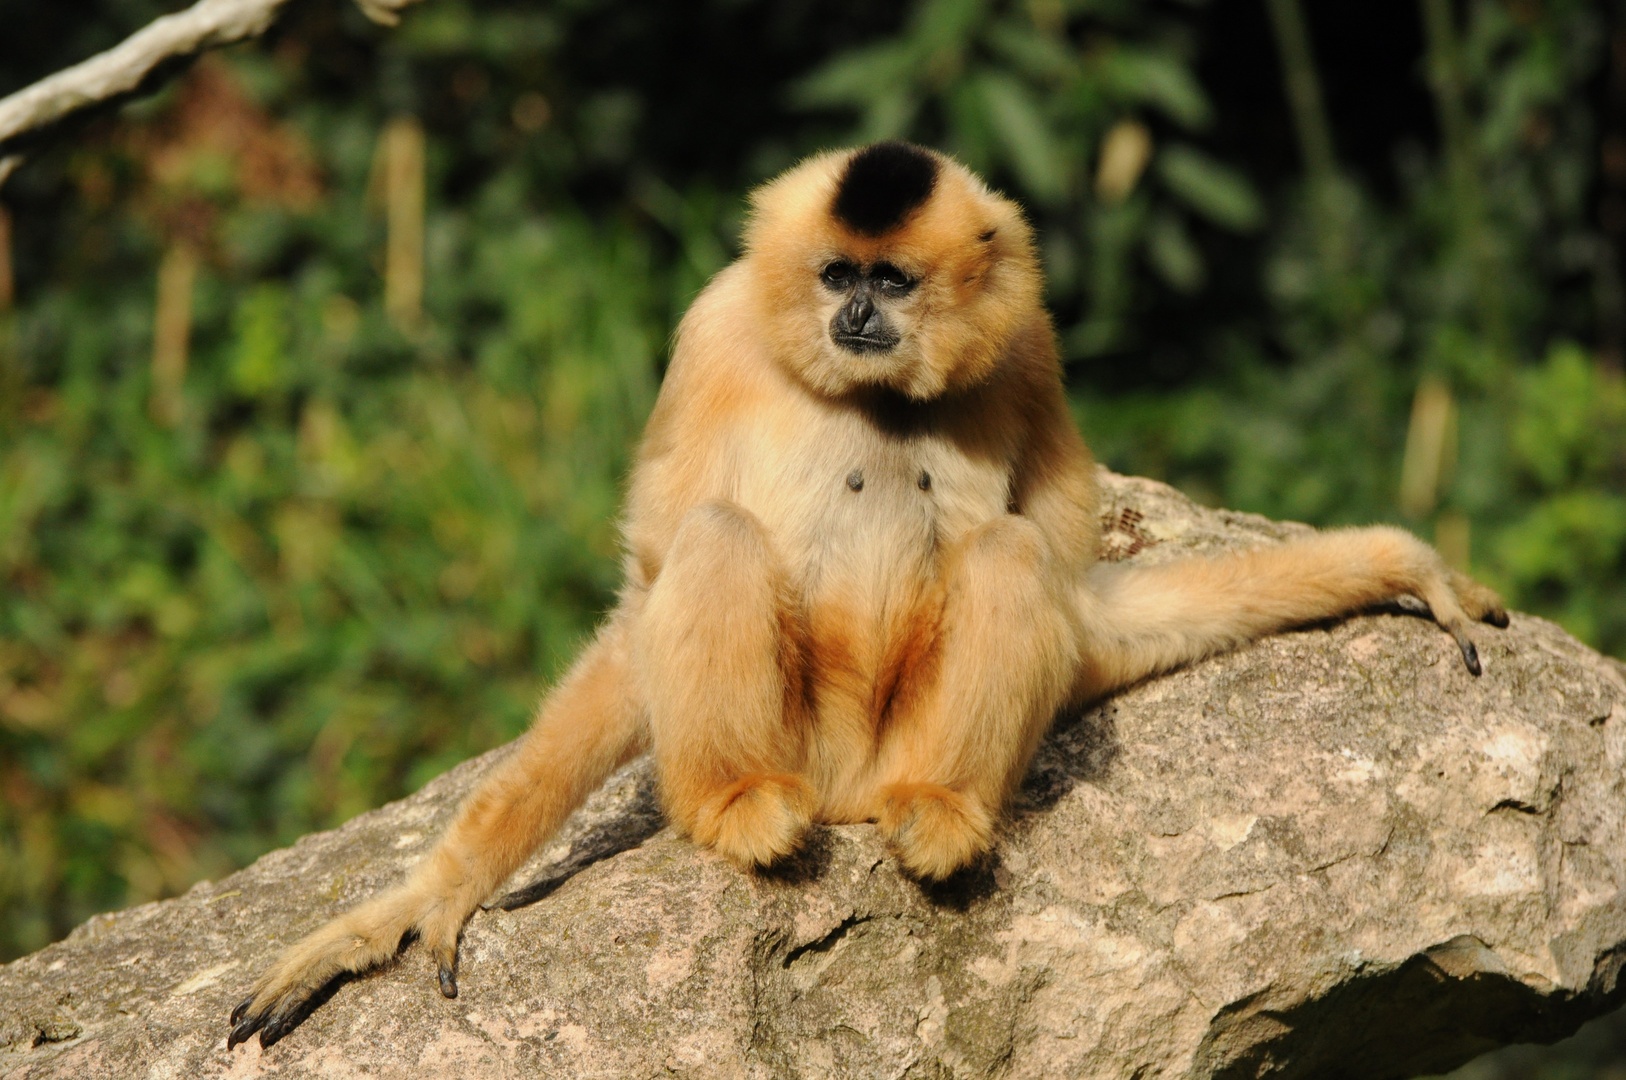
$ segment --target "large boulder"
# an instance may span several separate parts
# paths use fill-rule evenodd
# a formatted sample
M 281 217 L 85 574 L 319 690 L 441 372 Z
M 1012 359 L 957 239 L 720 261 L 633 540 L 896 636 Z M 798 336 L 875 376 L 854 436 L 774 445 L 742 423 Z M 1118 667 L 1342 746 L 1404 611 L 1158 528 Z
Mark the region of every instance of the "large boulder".
M 1399 608 L 1292 632 L 1136 687 L 1059 724 L 1042 748 L 989 861 L 939 888 L 907 880 L 870 826 L 818 829 L 799 859 L 773 874 L 746 875 L 661 828 L 647 761 L 626 768 L 513 881 L 509 904 L 477 914 L 466 930 L 457 1000 L 442 999 L 423 952 L 409 947 L 393 968 L 339 986 L 304 1023 L 272 1048 L 224 1049 L 229 1008 L 281 947 L 394 880 L 426 851 L 462 796 L 503 749 L 459 767 L 413 795 L 171 900 L 95 917 L 63 941 L 0 969 L 0 1074 L 15 1077 L 655 1077 L 1399 1077 L 1445 1069 L 1506 1041 L 1557 1039 L 1626 996 L 1626 671 L 1542 620 L 1516 615 L 1509 631 L 1479 630 L 1484 677 L 1468 675 L 1449 636 Z M 1109 553 L 1148 561 L 1281 539 L 1300 527 L 1196 507 L 1162 484 L 1105 475 Z

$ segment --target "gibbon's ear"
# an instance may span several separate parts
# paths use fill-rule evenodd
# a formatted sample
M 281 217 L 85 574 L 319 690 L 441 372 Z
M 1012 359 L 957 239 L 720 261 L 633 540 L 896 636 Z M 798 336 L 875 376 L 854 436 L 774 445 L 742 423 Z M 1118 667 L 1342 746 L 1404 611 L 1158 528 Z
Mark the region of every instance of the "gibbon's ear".
M 859 235 L 878 237 L 901 225 L 909 214 L 930 198 L 938 181 L 939 163 L 936 157 L 920 147 L 900 141 L 885 141 L 863 148 L 850 159 L 840 181 L 832 206 L 832 216 Z

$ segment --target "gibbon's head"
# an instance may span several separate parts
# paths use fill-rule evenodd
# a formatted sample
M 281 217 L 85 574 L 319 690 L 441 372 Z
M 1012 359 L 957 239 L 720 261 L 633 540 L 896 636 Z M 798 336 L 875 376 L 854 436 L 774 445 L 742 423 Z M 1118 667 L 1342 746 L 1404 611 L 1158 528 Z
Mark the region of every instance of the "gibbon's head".
M 745 241 L 760 325 L 765 326 L 775 355 L 809 385 L 835 395 L 866 386 L 885 386 L 922 401 L 976 385 L 992 373 L 1014 337 L 1040 317 L 1041 280 L 1030 229 L 1017 208 L 952 159 L 911 144 L 892 141 L 813 157 L 755 191 Z

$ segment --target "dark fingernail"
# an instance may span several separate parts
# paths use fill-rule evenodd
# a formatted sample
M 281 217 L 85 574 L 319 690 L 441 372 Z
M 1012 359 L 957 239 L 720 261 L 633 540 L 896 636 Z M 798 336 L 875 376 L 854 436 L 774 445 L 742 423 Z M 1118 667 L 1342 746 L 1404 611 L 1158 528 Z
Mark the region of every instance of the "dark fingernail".
M 234 1027 L 228 1038 L 228 1051 L 234 1049 L 236 1045 L 247 1041 L 254 1033 L 258 1027 L 261 1017 L 257 1015 L 245 1018 Z
M 1466 665 L 1471 674 L 1478 676 L 1482 675 L 1482 670 L 1476 647 L 1472 641 L 1465 640 L 1460 643 L 1463 656 Z
M 458 993 L 454 972 L 451 967 L 445 964 L 440 964 L 438 974 L 439 984 L 441 993 L 447 998 L 456 998 Z
M 255 995 L 251 994 L 241 1001 L 233 1010 L 229 1018 L 229 1023 L 235 1025 L 240 1021 L 247 1010 L 254 1000 Z

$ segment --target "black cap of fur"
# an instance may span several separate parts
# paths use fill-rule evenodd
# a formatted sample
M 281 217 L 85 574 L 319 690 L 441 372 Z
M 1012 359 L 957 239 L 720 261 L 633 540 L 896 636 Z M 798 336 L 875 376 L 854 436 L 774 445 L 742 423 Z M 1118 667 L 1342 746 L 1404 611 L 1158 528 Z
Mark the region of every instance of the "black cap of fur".
M 927 200 L 935 187 L 939 167 L 937 159 L 921 148 L 901 141 L 884 141 L 865 147 L 852 157 L 840 182 L 832 208 L 835 217 L 857 233 L 877 237 L 902 223 L 908 214 Z

